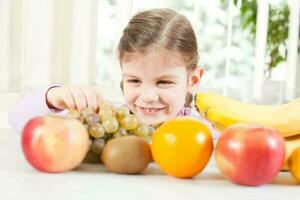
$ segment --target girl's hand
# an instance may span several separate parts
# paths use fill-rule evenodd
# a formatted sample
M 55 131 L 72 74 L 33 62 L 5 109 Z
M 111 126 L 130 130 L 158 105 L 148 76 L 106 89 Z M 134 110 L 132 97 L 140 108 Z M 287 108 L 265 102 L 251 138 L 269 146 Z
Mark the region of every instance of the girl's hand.
M 79 84 L 74 85 L 70 85 L 58 87 L 54 87 L 50 89 L 47 93 L 46 99 L 50 107 L 58 109 L 75 109 L 79 111 L 81 111 L 84 109 L 89 107 L 96 111 L 97 111 L 100 104 L 100 102 L 102 98 L 98 88 L 94 86 L 85 84 L 85 85 L 81 84 Z

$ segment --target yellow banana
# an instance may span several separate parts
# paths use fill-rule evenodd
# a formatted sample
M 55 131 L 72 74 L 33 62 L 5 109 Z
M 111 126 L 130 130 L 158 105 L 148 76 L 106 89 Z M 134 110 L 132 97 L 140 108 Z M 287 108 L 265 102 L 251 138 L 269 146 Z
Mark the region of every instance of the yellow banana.
M 260 105 L 245 103 L 241 102 L 237 100 L 220 95 L 212 93 L 199 93 L 196 97 L 196 105 L 200 113 L 215 126 L 217 130 L 222 130 L 228 126 L 237 123 L 245 122 L 248 123 L 256 123 L 268 126 L 273 128 L 277 130 L 283 137 L 287 137 L 299 134 L 300 132 L 300 97 L 288 103 L 280 105 Z
M 285 138 L 286 150 L 285 163 L 282 169 L 283 170 L 289 170 L 288 167 L 287 160 L 291 154 L 296 148 L 300 146 L 300 133 L 297 135 Z

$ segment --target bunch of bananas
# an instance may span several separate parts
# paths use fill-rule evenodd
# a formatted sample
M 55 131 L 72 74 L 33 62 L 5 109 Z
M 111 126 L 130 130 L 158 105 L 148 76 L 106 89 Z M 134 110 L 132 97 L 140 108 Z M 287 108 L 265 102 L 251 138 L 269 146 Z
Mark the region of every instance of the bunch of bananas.
M 211 122 L 215 128 L 221 132 L 224 128 L 237 123 L 256 123 L 271 127 L 277 130 L 284 138 L 286 142 L 287 158 L 296 147 L 300 146 L 300 98 L 298 98 L 285 104 L 279 105 L 259 105 L 246 103 L 214 93 L 198 93 L 196 96 L 196 106 L 201 115 Z M 283 169 L 287 170 L 286 164 Z

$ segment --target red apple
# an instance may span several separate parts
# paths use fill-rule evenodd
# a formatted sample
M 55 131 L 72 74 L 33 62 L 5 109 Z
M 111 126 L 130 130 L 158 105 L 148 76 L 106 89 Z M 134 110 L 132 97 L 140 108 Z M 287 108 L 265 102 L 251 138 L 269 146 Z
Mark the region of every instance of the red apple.
M 83 160 L 89 149 L 89 137 L 86 129 L 80 122 L 74 119 L 67 119 L 62 117 L 52 116 L 42 116 L 33 118 L 27 122 L 23 129 L 21 141 L 23 152 L 28 162 L 35 168 L 41 171 L 55 173 L 67 171 L 77 167 Z
M 285 153 L 285 145 L 284 140 L 280 134 L 276 130 L 259 125 L 251 124 L 236 124 L 225 129 L 218 140 L 216 148 L 216 162 L 218 167 L 222 174 L 236 184 L 255 186 L 260 185 L 270 182 L 275 177 L 282 167 L 284 163 Z

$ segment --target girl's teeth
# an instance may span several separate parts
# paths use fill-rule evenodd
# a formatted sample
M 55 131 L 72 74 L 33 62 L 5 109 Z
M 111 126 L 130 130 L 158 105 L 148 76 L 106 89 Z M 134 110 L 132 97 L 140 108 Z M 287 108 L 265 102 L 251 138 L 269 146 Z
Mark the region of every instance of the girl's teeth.
M 145 110 L 148 112 L 156 111 L 158 109 L 152 109 L 146 108 Z
M 160 109 L 156 108 L 143 108 L 146 112 L 151 113 L 156 112 Z

